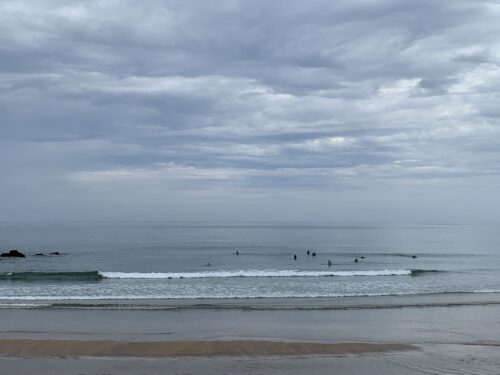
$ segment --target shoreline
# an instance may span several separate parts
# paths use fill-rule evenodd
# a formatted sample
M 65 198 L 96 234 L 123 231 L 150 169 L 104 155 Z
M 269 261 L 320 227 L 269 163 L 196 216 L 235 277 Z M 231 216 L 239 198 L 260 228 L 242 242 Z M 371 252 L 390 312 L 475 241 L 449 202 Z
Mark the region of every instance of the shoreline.
M 7 357 L 37 358 L 42 357 L 126 357 L 151 358 L 215 357 L 266 357 L 287 356 L 298 357 L 314 355 L 344 356 L 351 355 L 381 354 L 385 353 L 418 350 L 417 346 L 409 344 L 395 343 L 365 343 L 361 342 L 345 343 L 291 342 L 281 341 L 239 340 L 225 341 L 206 340 L 184 341 L 152 341 L 148 342 L 103 340 L 55 340 L 5 339 L 0 341 L 0 356 Z
M 72 310 L 78 309 L 99 310 L 220 310 L 272 311 L 295 310 L 299 311 L 324 310 L 347 310 L 421 308 L 500 305 L 500 292 L 495 291 L 476 293 L 456 293 L 389 295 L 333 297 L 276 297 L 254 298 L 198 298 L 194 299 L 188 298 L 126 299 L 122 298 L 114 299 L 105 298 L 92 300 L 84 299 L 10 299 L 0 298 L 0 309 L 61 310 L 67 309 Z

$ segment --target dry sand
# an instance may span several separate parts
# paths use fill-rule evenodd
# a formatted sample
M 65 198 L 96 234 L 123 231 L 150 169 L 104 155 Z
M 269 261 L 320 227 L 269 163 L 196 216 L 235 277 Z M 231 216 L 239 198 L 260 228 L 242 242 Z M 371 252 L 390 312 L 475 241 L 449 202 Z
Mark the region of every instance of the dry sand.
M 243 340 L 233 341 L 174 341 L 152 342 L 132 342 L 104 340 L 94 341 L 70 340 L 30 340 L 15 339 L 11 340 L 0 340 L 0 356 L 9 357 L 135 357 L 161 358 L 184 357 L 211 357 L 220 356 L 243 357 L 278 356 L 334 355 L 338 356 L 356 354 L 366 354 L 413 350 L 418 349 L 414 346 L 406 344 L 347 343 L 318 343 L 296 342 L 258 341 Z

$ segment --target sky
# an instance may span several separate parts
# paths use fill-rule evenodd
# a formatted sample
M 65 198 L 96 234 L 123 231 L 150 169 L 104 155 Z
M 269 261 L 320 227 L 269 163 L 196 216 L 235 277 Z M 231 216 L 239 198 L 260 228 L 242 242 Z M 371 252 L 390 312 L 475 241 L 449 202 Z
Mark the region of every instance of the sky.
M 117 1 L 1 0 L 0 5 L 0 220 L 72 220 L 351 221 L 453 223 L 500 222 L 500 1 L 470 0 L 308 0 L 229 0 L 207 1 L 183 0 Z

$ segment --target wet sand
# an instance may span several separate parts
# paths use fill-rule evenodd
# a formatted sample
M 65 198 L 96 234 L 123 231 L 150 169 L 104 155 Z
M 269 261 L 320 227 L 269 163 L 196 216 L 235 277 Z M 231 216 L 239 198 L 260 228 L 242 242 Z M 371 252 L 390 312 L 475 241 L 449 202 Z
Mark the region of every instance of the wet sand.
M 194 375 L 243 374 L 247 375 L 268 374 L 387 374 L 409 375 L 426 373 L 445 374 L 498 374 L 500 333 L 497 328 L 500 305 L 485 304 L 468 306 L 384 308 L 377 309 L 321 310 L 249 310 L 242 309 L 148 310 L 12 309 L 0 310 L 0 374 L 94 375 L 99 374 L 120 375 L 187 374 Z M 385 298 L 379 305 L 386 305 Z
M 231 356 L 240 357 L 326 355 L 358 355 L 399 351 L 416 350 L 416 346 L 405 344 L 377 343 L 320 343 L 240 340 L 228 341 L 177 341 L 151 342 L 134 342 L 103 340 L 82 341 L 78 340 L 0 340 L 0 356 L 17 357 L 144 357 L 154 358 Z
M 376 353 L 357 355 L 320 355 L 255 357 L 241 356 L 236 357 L 212 356 L 161 358 L 133 357 L 42 357 L 33 358 L 5 357 L 0 356 L 0 373 L 11 375 L 29 375 L 33 374 L 46 375 L 164 375 L 168 374 L 185 375 L 257 375 L 262 374 L 285 375 L 363 374 L 378 375 L 467 374 L 498 374 L 499 363 L 497 346 L 481 345 L 427 344 L 416 350 Z

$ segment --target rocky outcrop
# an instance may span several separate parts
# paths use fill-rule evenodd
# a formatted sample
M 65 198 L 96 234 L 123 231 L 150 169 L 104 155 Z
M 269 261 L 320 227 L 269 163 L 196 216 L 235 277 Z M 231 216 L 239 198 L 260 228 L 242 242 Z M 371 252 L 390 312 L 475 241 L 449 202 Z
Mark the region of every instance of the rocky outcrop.
M 26 255 L 22 253 L 17 250 L 11 250 L 7 253 L 1 253 L 0 256 L 3 257 L 19 257 L 24 258 L 25 256 Z

